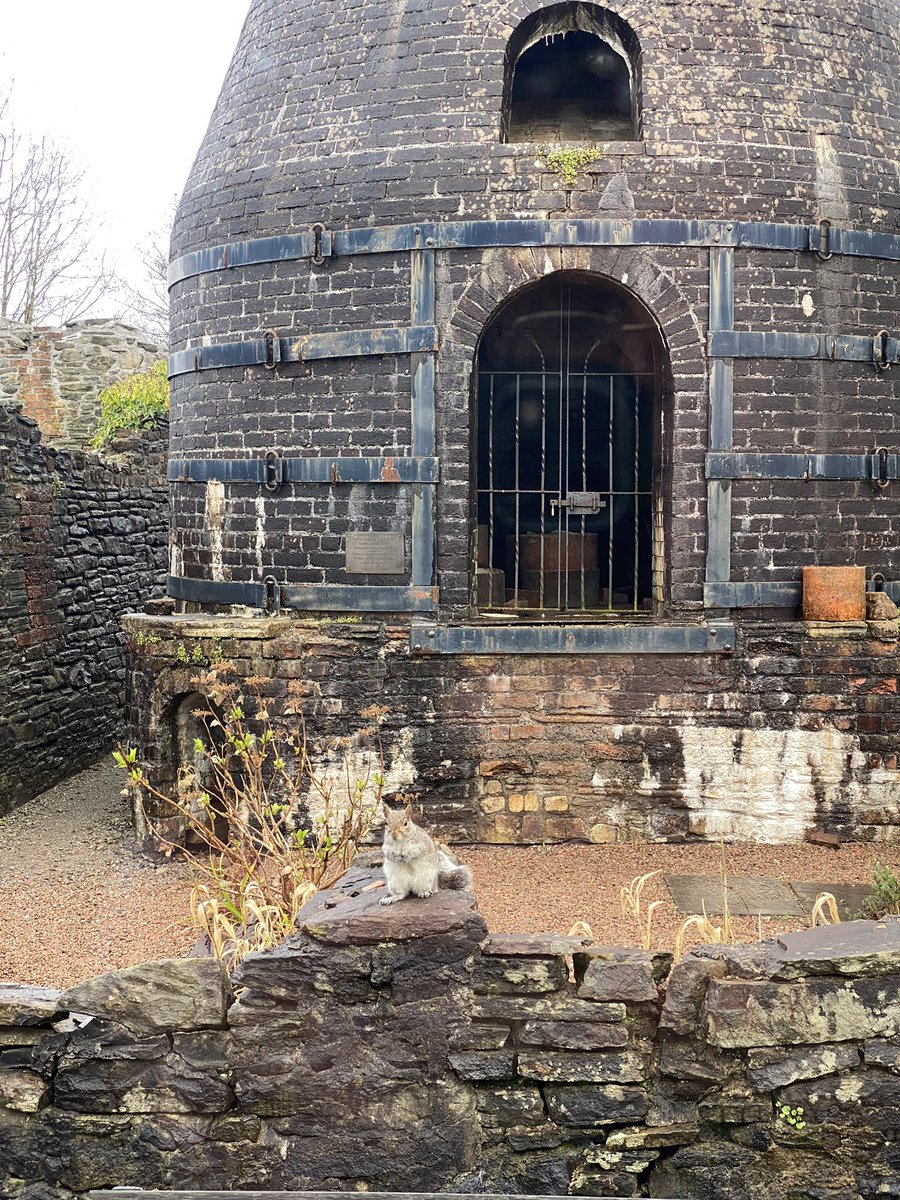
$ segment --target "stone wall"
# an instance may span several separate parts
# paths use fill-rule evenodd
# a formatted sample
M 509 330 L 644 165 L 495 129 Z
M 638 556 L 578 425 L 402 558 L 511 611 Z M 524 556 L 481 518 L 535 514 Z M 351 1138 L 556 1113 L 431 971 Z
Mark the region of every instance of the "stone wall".
M 110 974 L 60 993 L 0 987 L 0 1192 L 13 1200 L 48 1196 L 68 1200 L 92 1188 L 331 1189 L 681 1197 L 692 1200 L 866 1200 L 896 1196 L 900 1167 L 900 921 L 861 922 L 791 935 L 760 946 L 704 948 L 670 969 L 669 955 L 594 946 L 554 936 L 488 936 L 471 895 L 450 892 L 384 909 L 368 887 L 375 867 L 362 864 L 302 910 L 297 933 L 275 950 L 248 957 L 232 985 L 219 962 L 202 958 L 154 963 Z
M 162 428 L 125 438 L 105 456 L 62 451 L 45 444 L 35 423 L 13 406 L 0 407 L 0 676 L 0 814 L 92 761 L 111 745 L 125 702 L 124 638 L 117 620 L 123 608 L 137 606 L 163 590 L 167 548 L 168 493 L 165 478 L 166 429 Z
M 166 617 L 130 616 L 124 620 L 131 648 L 133 742 L 157 784 L 172 784 L 179 764 L 175 725 L 179 702 L 196 691 L 197 663 L 228 659 L 238 677 L 253 676 L 289 723 L 305 716 L 317 770 L 334 772 L 336 761 L 366 753 L 373 704 L 387 709 L 381 728 L 388 793 L 417 792 L 431 823 L 453 840 L 538 843 L 546 841 L 709 838 L 797 842 L 814 828 L 860 840 L 894 839 L 900 826 L 896 620 L 843 625 L 790 622 L 739 622 L 734 654 L 432 655 L 411 651 L 409 627 L 398 624 L 194 615 Z
M 21 405 L 26 415 L 37 421 L 46 439 L 60 446 L 86 447 L 95 435 L 99 411 L 98 397 L 102 390 L 125 375 L 146 370 L 165 356 L 165 349 L 134 328 L 114 321 L 96 319 L 74 322 L 61 328 L 33 327 L 9 321 L 0 321 L 0 403 L 16 402 Z

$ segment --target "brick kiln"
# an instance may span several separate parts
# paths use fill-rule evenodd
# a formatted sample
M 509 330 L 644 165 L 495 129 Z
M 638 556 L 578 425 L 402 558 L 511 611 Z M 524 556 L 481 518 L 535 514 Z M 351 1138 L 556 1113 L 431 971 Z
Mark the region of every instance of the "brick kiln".
M 371 705 L 382 706 L 388 790 L 419 793 L 432 821 L 450 835 L 497 841 L 709 837 L 793 840 L 818 827 L 849 837 L 892 838 L 900 826 L 896 615 L 887 597 L 900 593 L 895 479 L 900 475 L 897 140 L 897 14 L 895 0 L 816 4 L 703 0 L 541 4 L 535 0 L 255 0 L 175 223 L 172 269 L 171 616 L 131 617 L 135 734 L 157 780 L 165 783 L 191 754 L 192 663 L 224 653 L 289 711 L 305 711 L 320 766 L 362 751 Z M 864 566 L 872 590 L 868 622 L 801 622 L 802 567 Z

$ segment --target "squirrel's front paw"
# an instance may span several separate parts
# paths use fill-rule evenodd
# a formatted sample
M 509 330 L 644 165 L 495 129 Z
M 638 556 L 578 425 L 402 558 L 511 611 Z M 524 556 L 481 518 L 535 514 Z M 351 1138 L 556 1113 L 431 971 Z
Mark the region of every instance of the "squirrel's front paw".
M 383 906 L 392 904 L 396 902 L 401 898 L 397 896 L 387 896 L 378 901 Z

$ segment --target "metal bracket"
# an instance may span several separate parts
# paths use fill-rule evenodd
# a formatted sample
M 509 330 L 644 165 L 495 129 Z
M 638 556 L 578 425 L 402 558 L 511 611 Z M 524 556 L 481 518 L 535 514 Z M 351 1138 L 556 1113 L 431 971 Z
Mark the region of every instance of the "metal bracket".
M 711 452 L 706 455 L 705 470 L 707 480 L 823 480 L 868 481 L 879 487 L 885 487 L 893 480 L 900 478 L 900 455 L 890 454 L 883 447 L 870 454 L 828 454 L 725 452 Z
M 900 361 L 900 339 L 892 337 L 885 331 L 880 331 L 873 337 L 864 335 L 769 332 L 742 332 L 731 330 L 711 330 L 708 335 L 708 354 L 712 358 L 795 359 L 812 359 L 830 361 L 851 361 L 873 363 L 882 370 Z
M 265 458 L 229 459 L 171 459 L 168 466 L 168 480 L 175 483 L 207 482 L 213 480 L 231 484 L 260 484 L 274 492 L 285 483 L 320 484 L 332 485 L 357 483 L 392 484 L 438 483 L 440 474 L 437 457 L 340 457 L 278 458 L 276 451 L 269 451 Z

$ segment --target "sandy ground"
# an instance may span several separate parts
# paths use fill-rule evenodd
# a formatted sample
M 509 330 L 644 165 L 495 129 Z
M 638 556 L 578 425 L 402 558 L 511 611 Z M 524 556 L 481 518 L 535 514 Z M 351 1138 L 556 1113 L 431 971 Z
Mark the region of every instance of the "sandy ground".
M 132 841 L 127 799 L 121 795 L 122 775 L 108 760 L 58 786 L 0 820 L 0 906 L 4 926 L 0 942 L 0 980 L 64 988 L 94 974 L 154 958 L 186 953 L 195 942 L 187 921 L 190 874 L 183 864 L 155 864 L 137 852 Z M 809 846 L 667 846 L 634 843 L 617 846 L 568 846 L 524 848 L 466 847 L 460 856 L 473 867 L 479 904 L 492 932 L 568 932 L 576 921 L 586 921 L 597 943 L 640 944 L 641 932 L 633 918 L 621 917 L 619 894 L 623 885 L 645 872 L 660 868 L 670 873 L 719 875 L 723 852 L 730 876 L 775 876 L 787 881 L 869 882 L 875 861 L 900 869 L 900 847 L 846 846 L 837 851 Z M 682 917 L 677 915 L 661 876 L 654 878 L 643 889 L 644 911 L 652 900 L 665 901 L 653 912 L 652 946 L 671 949 Z M 799 927 L 801 922 L 787 918 L 736 919 L 736 940 L 750 940 Z

